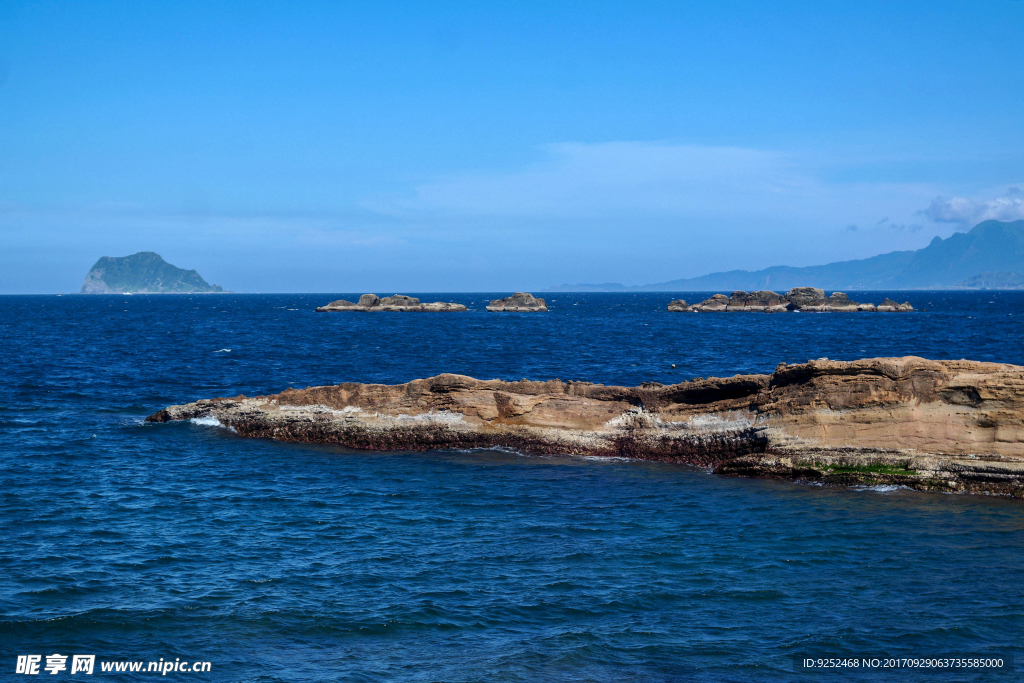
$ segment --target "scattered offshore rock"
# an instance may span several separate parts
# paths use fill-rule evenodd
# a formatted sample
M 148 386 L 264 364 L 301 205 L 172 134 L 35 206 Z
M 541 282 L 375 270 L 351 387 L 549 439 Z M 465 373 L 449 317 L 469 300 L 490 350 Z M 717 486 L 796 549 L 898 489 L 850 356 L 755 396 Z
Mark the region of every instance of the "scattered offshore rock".
M 810 312 L 855 312 L 859 311 L 902 312 L 910 312 L 914 310 L 909 301 L 900 304 L 888 298 L 877 306 L 869 303 L 860 303 L 850 300 L 847 294 L 840 292 L 834 292 L 827 298 L 823 289 L 808 287 L 798 287 L 790 290 L 784 296 L 769 290 L 749 292 L 738 290 L 733 292 L 731 296 L 717 294 L 699 303 L 688 307 L 683 299 L 670 302 L 668 310 L 675 312 L 695 311 L 700 312 L 748 311 L 767 312 L 805 311 Z
M 741 290 L 733 292 L 729 299 L 727 310 L 736 311 L 749 311 L 782 312 L 788 310 L 789 303 L 786 298 L 772 291 L 763 290 L 749 293 Z
M 415 450 L 507 447 L 535 453 L 623 457 L 711 466 L 721 475 L 789 478 L 838 485 L 898 485 L 920 490 L 1024 497 L 1024 367 L 1006 364 L 902 357 L 841 361 L 820 360 L 794 365 L 779 364 L 773 374 L 700 379 L 667 386 L 652 382 L 636 387 L 604 386 L 587 382 L 479 380 L 451 373 L 398 385 L 350 383 L 286 391 L 269 396 L 220 398 L 167 407 L 146 419 L 153 423 L 209 417 L 245 436 L 381 450 Z
M 786 295 L 786 299 L 796 307 L 799 308 L 806 305 L 810 305 L 816 302 L 825 300 L 826 296 L 823 289 L 811 287 L 796 287 L 789 290 Z
M 547 312 L 548 310 L 544 299 L 535 297 L 532 294 L 524 292 L 517 292 L 511 296 L 500 299 L 492 300 L 486 308 L 487 311 L 494 312 Z
M 717 294 L 706 300 L 693 306 L 692 310 L 703 312 L 743 311 L 774 312 L 784 312 L 789 310 L 790 304 L 786 298 L 774 292 L 765 290 L 752 292 L 737 290 L 728 297 L 722 294 Z
M 886 298 L 883 302 L 876 307 L 876 310 L 881 311 L 909 312 L 914 310 L 912 306 L 907 302 L 900 304 L 888 298 Z
M 668 307 L 668 311 L 673 312 L 690 312 L 694 310 L 683 298 L 669 302 Z
M 466 311 L 467 307 L 461 304 L 446 302 L 421 303 L 420 299 L 404 295 L 394 295 L 382 298 L 372 294 L 363 294 L 357 303 L 345 300 L 338 300 L 317 308 L 317 312 L 359 311 L 366 312 L 449 312 Z
M 850 300 L 848 296 L 842 292 L 834 292 L 827 299 L 823 297 L 819 300 L 813 300 L 800 306 L 798 310 L 813 312 L 837 312 L 878 311 L 877 307 L 872 304 L 863 304 Z
M 722 294 L 715 294 L 712 297 L 692 306 L 692 310 L 703 312 L 723 312 L 727 310 L 729 304 L 730 298 Z

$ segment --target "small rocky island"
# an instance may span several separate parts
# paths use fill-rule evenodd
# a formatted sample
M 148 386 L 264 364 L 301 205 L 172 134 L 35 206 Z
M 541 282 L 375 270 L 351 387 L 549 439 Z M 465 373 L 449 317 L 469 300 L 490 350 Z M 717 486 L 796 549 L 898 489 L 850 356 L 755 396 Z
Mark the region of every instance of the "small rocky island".
M 722 475 L 785 478 L 837 485 L 901 485 L 920 490 L 1024 497 L 1024 367 L 1006 364 L 902 357 L 865 359 L 850 362 L 821 359 L 793 365 L 780 364 L 773 373 L 699 379 L 668 386 L 652 382 L 636 387 L 604 386 L 588 382 L 479 380 L 451 373 L 398 385 L 346 383 L 253 397 L 217 398 L 168 407 L 147 418 L 150 423 L 212 417 L 242 436 L 380 450 L 421 450 L 507 447 L 534 453 L 622 457 L 709 466 Z
M 902 304 L 887 298 L 877 305 L 852 301 L 844 292 L 834 292 L 827 298 L 823 289 L 808 287 L 791 288 L 784 296 L 772 291 L 734 291 L 731 296 L 717 294 L 699 303 L 690 305 L 683 299 L 671 301 L 668 305 L 668 312 L 722 312 L 727 311 L 772 312 L 802 311 L 809 312 L 910 312 L 914 310 L 909 301 Z
M 548 312 L 546 301 L 542 298 L 536 298 L 532 294 L 523 292 L 517 292 L 511 296 L 500 299 L 492 300 L 486 308 L 487 311 L 494 312 Z
M 220 293 L 225 291 L 222 287 L 208 284 L 195 270 L 185 270 L 168 263 L 155 252 L 140 252 L 126 257 L 101 257 L 93 266 L 85 277 L 81 290 L 83 294 L 136 293 Z
M 451 312 L 466 311 L 467 307 L 461 304 L 446 302 L 420 303 L 420 299 L 404 295 L 394 295 L 381 298 L 373 294 L 363 294 L 357 303 L 345 300 L 337 300 L 315 309 L 318 312 L 360 311 L 365 312 Z

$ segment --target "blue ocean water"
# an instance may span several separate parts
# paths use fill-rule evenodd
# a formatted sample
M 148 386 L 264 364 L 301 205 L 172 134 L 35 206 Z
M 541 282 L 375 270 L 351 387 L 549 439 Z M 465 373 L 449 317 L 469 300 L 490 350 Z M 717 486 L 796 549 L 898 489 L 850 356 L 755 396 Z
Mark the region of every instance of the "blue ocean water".
M 911 293 L 891 296 L 928 310 L 913 314 L 669 314 L 666 294 L 552 294 L 548 315 L 487 314 L 482 306 L 497 294 L 420 295 L 465 303 L 473 310 L 455 314 L 315 314 L 313 307 L 346 295 L 0 296 L 0 680 L 14 679 L 18 654 L 95 654 L 99 660 L 204 660 L 213 663 L 210 674 L 167 673 L 168 678 L 227 681 L 738 681 L 833 679 L 835 674 L 794 670 L 793 656 L 920 656 L 1014 655 L 1024 634 L 1024 501 L 891 490 L 821 488 L 778 481 L 724 478 L 686 466 L 493 452 L 376 453 L 244 439 L 216 426 L 191 423 L 145 424 L 142 418 L 171 403 L 348 381 L 397 383 L 448 371 L 487 378 L 571 379 L 630 385 L 772 370 L 777 363 L 909 354 L 1024 363 L 1024 293 Z M 861 671 L 849 675 L 862 680 L 925 679 L 936 675 Z M 1010 680 L 1005 672 L 938 674 L 944 680 Z M 121 680 L 151 680 L 155 674 L 117 674 Z M 878 303 L 885 292 L 854 297 Z

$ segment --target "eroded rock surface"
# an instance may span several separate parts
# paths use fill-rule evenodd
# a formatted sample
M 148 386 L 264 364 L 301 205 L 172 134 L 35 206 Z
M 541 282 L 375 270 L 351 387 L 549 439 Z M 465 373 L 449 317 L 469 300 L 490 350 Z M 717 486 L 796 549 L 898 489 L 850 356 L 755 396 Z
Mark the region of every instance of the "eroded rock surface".
M 321 307 L 316 308 L 317 312 L 359 311 L 368 312 L 451 312 L 464 311 L 468 308 L 462 304 L 443 302 L 421 303 L 418 298 L 402 295 L 394 295 L 382 298 L 378 297 L 374 294 L 363 294 L 357 303 L 345 300 L 337 300 Z
M 811 479 L 836 484 L 899 484 L 922 490 L 999 494 L 1024 497 L 1024 367 L 971 361 L 938 361 L 905 357 L 868 359 L 850 362 L 821 360 L 795 365 L 780 365 L 773 374 L 701 379 L 668 386 L 646 383 L 640 387 L 603 386 L 585 382 L 480 380 L 448 374 L 398 385 L 344 384 L 286 391 L 272 396 L 220 398 L 169 407 L 147 418 L 150 423 L 213 417 L 242 436 L 345 445 L 349 447 L 386 450 L 508 447 L 536 453 L 629 457 L 713 466 L 719 474 Z
M 797 287 L 789 290 L 786 296 L 787 299 L 797 307 L 811 304 L 814 302 L 822 301 L 826 298 L 824 290 L 819 288 L 807 287 Z
M 496 312 L 548 312 L 545 299 L 534 297 L 531 293 L 517 292 L 511 296 L 500 299 L 492 300 L 486 308 L 487 311 Z

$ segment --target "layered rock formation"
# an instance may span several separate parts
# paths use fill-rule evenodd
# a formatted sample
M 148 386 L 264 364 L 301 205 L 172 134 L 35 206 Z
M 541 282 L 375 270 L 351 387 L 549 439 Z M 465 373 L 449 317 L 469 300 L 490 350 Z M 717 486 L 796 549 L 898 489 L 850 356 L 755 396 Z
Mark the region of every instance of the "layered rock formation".
M 402 295 L 395 295 L 382 298 L 378 297 L 374 294 L 363 294 L 357 303 L 344 300 L 338 300 L 321 307 L 315 308 L 317 312 L 361 311 L 368 312 L 449 312 L 466 311 L 467 307 L 461 304 L 445 302 L 421 303 L 418 298 Z
M 548 310 L 544 298 L 536 298 L 532 294 L 523 292 L 517 292 L 511 296 L 500 299 L 492 300 L 486 308 L 487 311 L 494 312 L 547 312 Z
M 1024 367 L 971 361 L 936 361 L 906 357 L 869 359 L 851 362 L 820 360 L 797 365 L 780 365 L 773 374 L 701 379 L 669 386 L 647 383 L 639 387 L 602 386 L 585 382 L 479 380 L 457 375 L 444 375 L 400 385 L 346 384 L 285 391 L 272 396 L 221 398 L 168 407 L 146 419 L 155 422 L 214 417 L 241 435 L 385 450 L 509 447 L 537 453 L 630 457 L 713 466 L 719 474 L 795 478 L 839 484 L 898 484 L 917 489 L 1024 496 Z
M 769 312 L 804 311 L 811 312 L 854 312 L 858 311 L 909 312 L 914 310 L 909 302 L 900 304 L 887 298 L 878 306 L 851 301 L 844 292 L 833 292 L 831 296 L 826 297 L 823 289 L 809 287 L 792 288 L 785 296 L 766 290 L 751 292 L 739 290 L 733 292 L 731 296 L 716 294 L 700 303 L 688 307 L 683 299 L 670 302 L 668 311 L 681 312 L 694 311 L 703 312 L 746 311 Z

